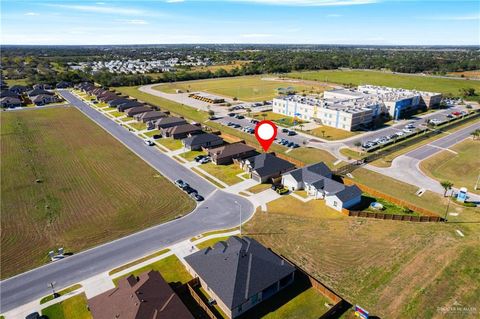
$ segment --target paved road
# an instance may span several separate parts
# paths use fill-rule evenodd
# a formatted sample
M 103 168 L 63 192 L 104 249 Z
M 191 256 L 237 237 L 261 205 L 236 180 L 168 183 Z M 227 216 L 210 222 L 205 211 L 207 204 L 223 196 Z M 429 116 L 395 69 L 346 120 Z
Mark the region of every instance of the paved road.
M 476 129 L 480 129 L 480 122 L 477 122 L 467 127 L 452 133 L 444 137 L 433 142 L 420 147 L 393 160 L 391 167 L 386 168 L 382 168 L 367 164 L 367 168 L 377 172 L 396 179 L 443 195 L 444 190 L 439 181 L 433 179 L 423 173 L 419 167 L 420 162 L 435 154 L 460 142 L 469 137 L 471 132 Z M 471 200 L 480 201 L 480 196 L 470 193 Z M 464 186 L 468 188 L 474 187 L 472 185 L 454 185 L 460 187 Z M 480 149 L 479 152 L 479 158 L 480 156 Z
M 138 155 L 168 178 L 172 180 L 178 178 L 184 179 L 206 196 L 206 200 L 191 213 L 183 218 L 159 225 L 109 243 L 91 249 L 59 261 L 49 264 L 0 282 L 0 312 L 5 312 L 48 294 L 47 283 L 55 280 L 58 288 L 66 287 L 75 283 L 111 269 L 172 244 L 192 237 L 200 233 L 211 230 L 234 227 L 239 224 L 239 208 L 235 201 L 241 205 L 243 221 L 250 218 L 254 210 L 253 205 L 247 200 L 239 196 L 218 190 L 208 182 L 167 156 L 144 144 L 140 139 L 100 113 L 90 107 L 66 90 L 60 93 L 72 104 L 118 139 Z

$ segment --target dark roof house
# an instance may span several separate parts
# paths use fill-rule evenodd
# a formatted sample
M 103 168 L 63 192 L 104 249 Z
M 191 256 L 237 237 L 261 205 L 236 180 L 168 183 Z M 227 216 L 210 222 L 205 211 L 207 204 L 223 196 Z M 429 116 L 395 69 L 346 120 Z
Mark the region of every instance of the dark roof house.
M 28 91 L 28 87 L 27 86 L 19 85 L 12 85 L 8 90 L 17 94 L 21 94 L 26 92 Z
M 280 177 L 282 174 L 295 168 L 295 165 L 287 161 L 277 157 L 271 153 L 263 153 L 252 157 L 241 160 L 241 167 L 247 172 L 251 173 L 251 177 L 256 181 L 263 183 L 269 180 Z
M 134 115 L 143 113 L 152 111 L 153 110 L 149 107 L 145 106 L 140 106 L 136 107 L 130 108 L 125 111 L 125 114 L 129 117 L 133 117 Z
M 224 143 L 223 139 L 219 136 L 214 134 L 206 133 L 204 134 L 194 135 L 189 137 L 182 140 L 182 142 L 185 148 L 191 150 L 199 150 L 203 148 L 210 148 L 221 145 Z
M 2 90 L 0 93 L 0 98 L 8 97 L 15 98 L 19 98 L 19 94 L 15 92 L 8 90 Z
M 269 250 L 253 239 L 246 237 L 241 238 L 234 236 L 225 241 L 218 242 L 212 247 L 206 248 L 186 257 L 185 260 L 188 265 L 187 269 L 194 276 L 199 278 L 202 286 L 226 314 L 231 318 L 239 316 L 262 301 L 267 299 L 294 281 L 295 267 Z
M 120 280 L 117 287 L 107 291 L 88 300 L 88 306 L 94 319 L 113 319 L 117 318 L 122 319 L 194 319 L 193 315 L 191 314 L 178 296 L 169 285 L 157 271 L 149 271 L 141 274 L 137 277 L 131 275 Z
M 34 89 L 30 91 L 27 93 L 29 97 L 33 97 L 41 94 L 44 95 L 53 95 L 53 92 L 47 91 L 43 89 L 39 88 L 38 89 Z
M 156 120 L 163 117 L 167 117 L 167 114 L 163 113 L 165 112 L 158 111 L 154 111 L 150 110 L 149 112 L 145 112 L 138 114 L 134 115 L 134 119 L 135 119 L 144 123 L 151 121 L 155 121 Z
M 200 127 L 190 124 L 183 124 L 175 126 L 174 126 L 162 129 L 161 131 L 163 136 L 168 138 L 169 137 L 173 138 L 174 139 L 183 139 L 193 135 L 200 134 L 204 133 L 203 132 Z
M 155 127 L 158 129 L 162 129 L 166 128 L 180 125 L 185 124 L 187 124 L 187 121 L 185 119 L 177 117 L 164 117 L 155 121 Z
M 71 87 L 73 85 L 69 82 L 65 81 L 61 81 L 57 83 L 56 86 L 57 89 L 62 89 Z
M 219 165 L 228 164 L 232 163 L 234 159 L 241 159 L 250 157 L 254 156 L 258 154 L 254 148 L 247 145 L 243 142 L 238 142 L 236 143 L 228 144 L 215 148 L 209 149 L 208 154 L 211 158 L 213 163 Z
M 121 112 L 122 112 L 130 108 L 135 107 L 144 106 L 144 104 L 137 101 L 133 101 L 129 100 L 130 101 L 117 105 L 117 110 Z
M 15 97 L 3 97 L 1 98 L 0 99 L 0 107 L 8 108 L 19 107 L 23 104 L 22 103 L 21 100 Z
M 39 95 L 37 95 L 31 99 L 34 104 L 37 105 L 44 105 L 46 104 L 58 102 L 59 100 L 55 95 L 51 95 L 41 94 Z
M 108 101 L 108 105 L 111 107 L 117 107 L 118 105 L 132 101 L 124 97 L 116 97 L 118 98 Z

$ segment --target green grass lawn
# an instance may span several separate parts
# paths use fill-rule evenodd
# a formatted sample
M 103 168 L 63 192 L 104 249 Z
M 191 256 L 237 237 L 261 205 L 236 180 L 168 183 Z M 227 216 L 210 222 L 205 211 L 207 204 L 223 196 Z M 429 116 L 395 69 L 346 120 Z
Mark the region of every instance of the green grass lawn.
M 274 113 L 271 111 L 269 111 L 265 112 L 251 113 L 251 117 L 259 120 L 263 120 L 263 119 L 272 121 L 281 126 L 290 127 L 294 125 L 302 124 L 303 123 L 308 123 L 305 121 L 301 120 L 298 118 L 294 119 L 293 117 L 287 116 L 282 114 Z M 295 124 L 294 122 L 295 119 Z
M 200 166 L 202 169 L 229 185 L 232 185 L 244 181 L 236 175 L 243 173 L 243 170 L 238 167 L 238 166 L 234 164 L 226 165 L 216 165 L 212 163 L 208 163 Z
M 87 308 L 87 300 L 84 293 L 70 298 L 69 298 L 59 303 L 50 306 L 42 310 L 42 315 L 46 316 L 50 319 L 92 319 L 91 314 Z
M 351 137 L 359 134 L 362 132 L 352 132 L 326 126 L 321 126 L 312 130 L 304 131 L 306 133 L 323 139 L 330 140 L 339 140 Z
M 161 139 L 157 139 L 156 142 L 173 151 L 176 150 L 181 149 L 183 146 L 181 140 L 170 138 L 159 138 Z
M 138 276 L 140 274 L 144 272 L 152 270 L 159 271 L 164 279 L 169 283 L 179 283 L 183 284 L 187 282 L 192 279 L 192 278 L 178 258 L 174 254 L 161 260 L 141 268 L 119 278 L 116 278 L 113 280 L 116 286 L 120 278 L 128 277 L 130 275 Z
M 237 227 L 233 228 L 220 230 L 218 230 L 207 232 L 195 237 L 193 237 L 189 240 L 194 241 L 200 238 L 209 236 L 211 235 L 224 233 L 234 231 L 240 229 Z
M 147 126 L 146 123 L 138 122 L 133 123 L 127 124 L 131 127 L 139 131 L 144 130 L 148 127 Z
M 114 112 L 109 112 L 108 114 L 114 117 L 120 117 L 125 115 L 125 113 L 117 111 L 112 111 Z
M 387 201 L 381 198 L 376 198 L 367 194 L 362 195 L 362 200 L 367 203 L 367 205 L 372 202 L 377 202 L 383 205 L 383 209 L 379 210 L 380 209 L 375 209 L 369 206 L 367 206 L 364 210 L 369 212 L 380 213 L 400 215 L 413 216 L 422 216 L 416 212 L 413 212 L 400 206 Z
M 396 74 L 373 71 L 364 71 L 356 70 L 352 71 L 330 70 L 322 71 L 294 72 L 286 75 L 290 77 L 307 80 L 313 80 L 323 82 L 329 82 L 341 84 L 351 84 L 356 85 L 367 84 L 387 86 L 397 88 L 412 89 L 450 94 L 458 97 L 460 88 L 474 88 L 478 93 L 480 90 L 480 81 L 473 81 L 453 79 L 437 78 L 425 76 L 420 76 Z
M 214 245 L 218 242 L 221 241 L 225 241 L 231 236 L 225 236 L 223 237 L 213 238 L 203 242 L 196 245 L 197 248 L 201 250 L 202 249 L 213 246 Z
M 298 92 L 302 91 L 319 93 L 323 92 L 324 88 L 316 85 L 307 85 L 291 83 L 286 83 L 275 81 L 262 80 L 262 76 L 244 76 L 240 77 L 224 78 L 216 79 L 180 82 L 168 84 L 162 84 L 153 88 L 168 93 L 174 93 L 178 89 L 186 92 L 187 90 L 191 92 L 196 91 L 202 91 L 229 97 L 236 97 L 241 100 L 246 101 L 261 101 L 270 100 L 277 95 L 277 88 L 283 88 L 291 86 Z
M 359 159 L 363 158 L 366 154 L 366 152 L 361 152 L 354 150 L 350 148 L 344 148 L 340 149 L 340 151 L 341 154 L 352 159 Z
M 27 79 L 25 78 L 21 79 L 9 79 L 5 81 L 9 87 L 16 85 L 21 85 L 26 86 L 27 84 Z
M 450 148 L 452 150 L 458 153 L 457 154 L 447 151 L 443 151 L 421 162 L 420 166 L 423 172 L 435 179 L 439 181 L 447 180 L 453 182 L 455 187 L 466 187 L 471 192 L 480 194 L 480 189 L 475 191 L 474 186 L 480 173 L 480 140 L 466 140 Z
M 293 150 L 286 155 L 299 160 L 307 164 L 316 163 L 322 161 L 326 163 L 329 167 L 333 167 L 333 163 L 336 161 L 335 157 L 328 152 L 319 149 L 313 148 L 300 147 Z
M 59 291 L 56 292 L 61 296 L 81 288 L 82 286 L 79 284 L 77 284 Z M 43 304 L 51 300 L 53 300 L 53 295 L 51 294 L 44 297 L 40 300 L 40 304 Z
M 202 151 L 189 151 L 182 154 L 178 155 L 180 157 L 187 160 L 188 161 L 193 161 L 196 156 L 202 155 L 206 155 L 206 152 Z
M 136 265 L 153 258 L 157 257 L 166 253 L 170 251 L 170 249 L 164 249 L 160 251 L 159 251 L 134 261 L 121 266 L 114 269 L 109 272 L 109 275 L 113 275 L 114 274 L 122 271 Z
M 151 130 L 145 133 L 142 133 L 148 137 L 153 137 L 155 135 L 160 135 L 161 133 L 161 131 L 159 130 Z
M 194 201 L 128 149 L 75 108 L 46 108 L 29 112 L 0 112 L 1 128 L 1 150 L 1 199 L 0 203 L 1 250 L 0 263 L 2 279 L 44 264 L 49 262 L 48 251 L 63 246 L 67 252 L 75 253 L 173 219 L 180 214 L 188 214 L 195 206 Z
M 195 167 L 193 167 L 192 170 L 196 173 L 201 176 L 205 179 L 212 183 L 214 185 L 219 188 L 226 188 L 221 184 L 219 183 L 215 180 L 211 178 Z
M 256 194 L 268 189 L 273 185 L 269 184 L 259 184 L 257 185 L 256 185 L 247 189 L 247 191 L 252 193 Z

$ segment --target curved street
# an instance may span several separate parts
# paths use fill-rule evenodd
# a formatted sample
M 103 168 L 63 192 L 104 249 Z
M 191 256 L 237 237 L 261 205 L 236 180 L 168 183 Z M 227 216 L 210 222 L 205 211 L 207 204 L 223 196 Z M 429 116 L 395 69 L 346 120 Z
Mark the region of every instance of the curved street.
M 242 221 L 248 220 L 254 213 L 254 207 L 252 203 L 243 197 L 216 189 L 212 184 L 159 151 L 144 144 L 143 141 L 89 106 L 68 91 L 61 91 L 63 97 L 144 160 L 168 179 L 173 180 L 180 178 L 186 181 L 199 191 L 206 199 L 191 213 L 182 218 L 153 227 L 80 253 L 56 262 L 32 270 L 0 282 L 0 312 L 5 312 L 46 295 L 50 290 L 47 286 L 50 282 L 55 281 L 58 288 L 63 288 L 134 260 L 173 244 L 210 230 L 229 228 L 237 226 L 240 221 L 240 208 L 242 215 Z

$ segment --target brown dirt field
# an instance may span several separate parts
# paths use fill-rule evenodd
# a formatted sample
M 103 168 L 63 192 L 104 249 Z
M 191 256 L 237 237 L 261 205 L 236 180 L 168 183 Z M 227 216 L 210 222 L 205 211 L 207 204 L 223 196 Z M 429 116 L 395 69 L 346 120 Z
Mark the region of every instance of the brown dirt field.
M 76 252 L 169 220 L 180 214 L 186 214 L 193 209 L 194 203 L 182 192 L 120 143 L 74 108 L 59 108 L 18 112 L 1 112 L 1 197 L 1 277 L 5 278 L 43 264 L 48 261 L 47 252 L 62 246 L 68 252 Z M 36 183 L 36 179 L 41 179 L 42 183 Z
M 470 253 L 474 247 L 478 247 L 480 240 L 480 210 L 464 212 L 469 218 L 476 217 L 475 222 L 470 224 L 418 223 L 387 221 L 346 217 L 324 206 L 321 201 L 312 201 L 306 204 L 299 204 L 291 201 L 298 201 L 289 195 L 268 204 L 268 213 L 258 212 L 245 228 L 246 234 L 257 239 L 275 251 L 284 255 L 295 262 L 347 300 L 365 307 L 371 314 L 384 318 L 431 318 L 438 315 L 437 307 L 444 307 L 455 298 L 462 304 L 480 309 L 480 298 L 475 298 L 475 294 L 480 292 L 480 250 L 475 254 Z M 461 291 L 463 282 L 470 282 L 468 292 Z M 464 238 L 459 237 L 455 232 L 457 228 L 465 234 Z

